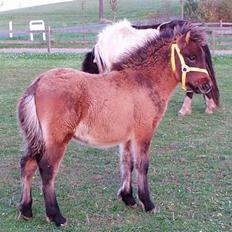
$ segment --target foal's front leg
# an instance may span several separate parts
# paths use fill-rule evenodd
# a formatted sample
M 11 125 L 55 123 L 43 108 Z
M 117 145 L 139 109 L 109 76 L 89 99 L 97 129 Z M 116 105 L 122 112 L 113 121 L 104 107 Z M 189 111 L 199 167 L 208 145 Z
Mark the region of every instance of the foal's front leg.
M 151 200 L 150 197 L 147 174 L 149 166 L 149 156 L 148 151 L 149 153 L 150 139 L 149 141 L 145 141 L 140 143 L 135 146 L 136 147 L 135 152 L 135 167 L 137 171 L 138 181 L 138 195 L 140 202 L 142 206 L 145 210 L 147 212 L 155 212 L 155 206 Z
M 191 114 L 192 110 L 192 102 L 193 92 L 187 92 L 185 97 L 184 100 L 184 101 L 181 108 L 178 113 L 178 116 L 186 116 Z
M 133 206 L 132 207 L 136 205 L 136 202 L 133 196 L 132 185 L 131 183 L 132 181 L 133 161 L 132 157 L 131 146 L 130 142 L 126 142 L 128 143 L 121 145 L 121 154 L 120 158 L 121 170 L 121 187 L 118 192 L 118 197 L 123 200 L 124 203 L 129 206 Z

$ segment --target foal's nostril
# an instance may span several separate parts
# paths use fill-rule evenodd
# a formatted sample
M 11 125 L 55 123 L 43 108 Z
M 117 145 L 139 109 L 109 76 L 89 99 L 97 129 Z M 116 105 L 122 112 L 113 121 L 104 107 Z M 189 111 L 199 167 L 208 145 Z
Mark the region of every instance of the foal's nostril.
M 208 90 L 210 87 L 208 83 L 202 85 L 203 90 Z
M 204 94 L 206 94 L 210 92 L 212 88 L 213 87 L 209 84 L 211 83 L 207 83 L 203 84 L 200 86 L 199 87 L 200 92 Z

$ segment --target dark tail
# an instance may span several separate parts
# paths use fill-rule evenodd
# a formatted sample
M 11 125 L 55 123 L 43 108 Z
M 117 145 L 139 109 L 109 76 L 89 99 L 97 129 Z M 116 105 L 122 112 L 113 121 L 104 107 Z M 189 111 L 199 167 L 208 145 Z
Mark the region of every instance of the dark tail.
M 94 63 L 94 49 L 90 52 L 86 53 L 84 60 L 82 64 L 82 71 L 95 74 L 98 74 L 99 72 L 98 68 L 96 63 Z
M 35 93 L 39 79 L 37 79 L 24 93 L 20 99 L 18 103 L 17 109 L 17 113 L 19 125 L 21 129 L 25 144 L 26 151 L 25 152 L 32 157 L 38 159 L 36 160 L 40 159 L 43 154 L 45 150 L 45 144 L 43 138 L 42 131 L 36 110 L 35 97 Z
M 208 97 L 213 99 L 214 103 L 218 106 L 220 105 L 220 95 L 217 83 L 215 76 L 214 68 L 213 67 L 211 55 L 208 45 L 202 46 L 205 53 L 205 57 L 206 61 L 207 69 L 208 72 L 210 77 L 213 84 L 212 89 L 210 92 Z
M 181 26 L 188 22 L 189 21 L 183 20 L 173 20 L 171 21 L 157 24 L 143 25 L 132 25 L 133 28 L 138 29 L 158 29 L 158 27 L 160 31 L 167 30 L 167 29 L 171 29 L 173 30 L 177 25 L 180 26 Z

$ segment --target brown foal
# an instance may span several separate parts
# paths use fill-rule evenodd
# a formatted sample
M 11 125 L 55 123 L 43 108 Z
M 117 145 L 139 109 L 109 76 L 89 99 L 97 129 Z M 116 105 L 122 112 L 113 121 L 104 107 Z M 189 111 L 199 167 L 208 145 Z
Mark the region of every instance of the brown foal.
M 204 32 L 187 24 L 174 31 L 162 33 L 156 38 L 149 41 L 141 48 L 136 49 L 125 57 L 122 61 L 113 65 L 113 71 L 106 74 L 89 74 L 72 69 L 59 68 L 50 70 L 40 75 L 25 91 L 18 103 L 18 119 L 25 142 L 25 154 L 21 161 L 22 192 L 20 206 L 21 216 L 29 220 L 32 216 L 32 201 L 31 186 L 32 178 L 38 166 L 42 181 L 42 186 L 45 203 L 47 218 L 58 226 L 64 225 L 66 220 L 61 213 L 56 198 L 54 184 L 55 178 L 69 141 L 73 139 L 87 145 L 101 148 L 119 145 L 121 152 L 121 186 L 118 195 L 127 206 L 134 206 L 136 201 L 133 195 L 131 179 L 133 168 L 138 172 L 138 198 L 146 212 L 155 211 L 155 207 L 150 197 L 147 177 L 149 162 L 149 148 L 154 132 L 165 112 L 171 95 L 180 81 L 186 89 L 204 93 L 212 87 L 207 71 L 202 47 L 205 43 Z

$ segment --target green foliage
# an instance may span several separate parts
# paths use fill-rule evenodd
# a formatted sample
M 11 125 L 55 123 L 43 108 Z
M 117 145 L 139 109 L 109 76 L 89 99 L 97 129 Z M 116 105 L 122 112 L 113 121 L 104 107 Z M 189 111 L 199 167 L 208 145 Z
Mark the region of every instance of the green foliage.
M 232 19 L 232 13 L 231 15 L 232 9 L 232 1 L 226 0 L 186 0 L 185 2 L 184 9 L 184 13 L 185 19 L 186 19 L 194 21 L 198 21 L 200 20 L 208 22 L 217 22 L 221 20 L 226 21 L 231 21 Z
M 201 0 L 199 4 L 199 9 L 201 16 L 202 19 L 210 22 L 224 20 L 222 21 L 227 21 L 227 22 L 232 20 L 232 13 L 231 15 L 232 9 L 232 1 L 226 0 Z
M 199 6 L 199 0 L 186 0 L 184 3 L 184 18 L 192 21 L 199 21 L 200 17 Z

